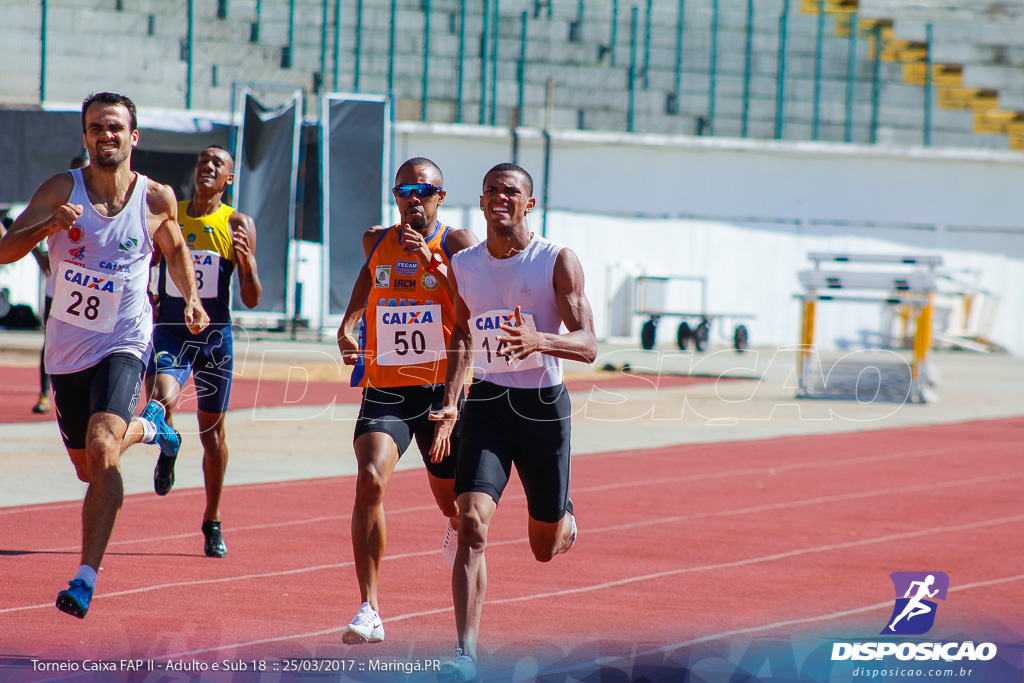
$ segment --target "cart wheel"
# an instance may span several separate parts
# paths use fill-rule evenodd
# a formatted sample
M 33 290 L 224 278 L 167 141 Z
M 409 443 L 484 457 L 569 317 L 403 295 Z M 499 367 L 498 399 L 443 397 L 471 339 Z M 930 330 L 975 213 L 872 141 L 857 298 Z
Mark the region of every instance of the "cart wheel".
M 657 325 L 657 319 L 653 318 L 645 322 L 642 327 L 640 337 L 641 345 L 644 350 L 650 350 L 654 348 Z
M 703 352 L 708 348 L 709 330 L 709 323 L 704 321 L 699 324 L 694 332 L 694 341 L 695 349 L 699 352 Z
M 734 335 L 734 347 L 736 351 L 742 353 L 748 348 L 748 332 L 746 327 L 741 324 L 736 327 Z
M 688 323 L 684 321 L 679 326 L 677 330 L 677 344 L 680 350 L 685 350 L 688 348 L 691 339 L 693 335 L 693 332 Z

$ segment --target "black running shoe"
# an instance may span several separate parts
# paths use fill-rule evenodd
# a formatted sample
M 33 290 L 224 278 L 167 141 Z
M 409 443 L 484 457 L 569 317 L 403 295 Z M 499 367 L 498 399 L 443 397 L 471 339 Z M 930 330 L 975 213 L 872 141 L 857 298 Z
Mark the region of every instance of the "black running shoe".
M 177 455 L 180 449 L 181 443 L 180 433 L 167 423 L 165 419 L 165 411 L 162 405 L 155 401 L 149 401 L 141 416 L 150 421 L 156 426 L 157 432 L 155 442 L 159 447 L 161 452 L 154 471 L 154 490 L 159 496 L 166 496 L 172 488 L 175 480 L 174 469 Z
M 217 521 L 205 520 L 202 525 L 202 529 L 205 539 L 205 546 L 204 550 L 207 557 L 218 558 L 222 558 L 226 556 L 227 550 L 221 531 L 221 522 Z

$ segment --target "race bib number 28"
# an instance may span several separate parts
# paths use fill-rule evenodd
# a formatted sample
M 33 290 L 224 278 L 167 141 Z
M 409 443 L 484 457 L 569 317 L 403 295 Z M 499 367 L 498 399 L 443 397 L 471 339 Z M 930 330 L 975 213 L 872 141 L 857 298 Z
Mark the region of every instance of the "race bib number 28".
M 376 310 L 377 364 L 387 366 L 429 363 L 445 357 L 446 351 L 441 315 L 441 305 L 434 304 L 418 306 L 378 306 Z
M 60 320 L 94 332 L 109 333 L 114 329 L 124 286 L 124 279 L 114 274 L 98 272 L 65 261 L 60 264 L 54 277 L 54 297 L 50 315 Z
M 507 332 L 501 329 L 502 324 L 515 326 L 516 321 L 514 311 L 502 309 L 488 311 L 472 318 L 470 324 L 474 353 L 474 365 L 488 372 L 497 373 L 507 373 L 542 367 L 541 354 L 535 353 L 509 364 L 507 356 L 496 338 L 507 336 Z M 521 313 L 524 323 L 531 330 L 537 331 L 532 314 Z

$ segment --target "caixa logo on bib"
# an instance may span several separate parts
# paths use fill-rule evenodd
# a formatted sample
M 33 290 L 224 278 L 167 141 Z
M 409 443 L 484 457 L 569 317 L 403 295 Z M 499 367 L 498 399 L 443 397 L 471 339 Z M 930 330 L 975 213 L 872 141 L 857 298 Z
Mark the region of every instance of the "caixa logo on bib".
M 895 606 L 886 627 L 881 631 L 880 635 L 920 635 L 926 633 L 933 627 L 938 607 L 936 600 L 945 601 L 949 585 L 949 578 L 944 572 L 895 572 L 890 575 L 896 594 Z

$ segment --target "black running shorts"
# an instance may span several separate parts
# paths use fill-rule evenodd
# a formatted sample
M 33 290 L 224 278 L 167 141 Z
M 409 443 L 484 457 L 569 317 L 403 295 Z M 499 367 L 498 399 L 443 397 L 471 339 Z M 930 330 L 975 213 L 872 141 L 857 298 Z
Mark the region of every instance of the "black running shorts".
M 127 423 L 133 418 L 142 387 L 143 361 L 129 354 L 117 353 L 104 358 L 96 365 L 75 373 L 51 375 L 57 421 L 66 447 L 75 450 L 85 448 L 89 422 L 92 415 L 99 413 L 109 413 L 119 416 Z
M 366 433 L 381 432 L 390 435 L 397 445 L 400 457 L 406 451 L 414 437 L 429 474 L 441 479 L 453 479 L 455 475 L 455 464 L 461 430 L 461 418 L 457 424 L 451 440 L 451 454 L 438 463 L 431 462 L 429 453 L 434 437 L 436 423 L 428 418 L 431 410 L 439 410 L 443 402 L 445 384 L 430 386 L 418 386 L 387 388 L 365 388 L 353 440 Z
M 530 517 L 540 522 L 555 523 L 561 520 L 568 507 L 570 471 L 570 399 L 564 385 L 539 389 L 519 389 L 502 387 L 486 381 L 480 381 L 473 384 L 466 399 L 455 485 L 456 496 L 469 492 L 488 493 L 497 503 L 508 482 L 514 463 L 525 491 Z

